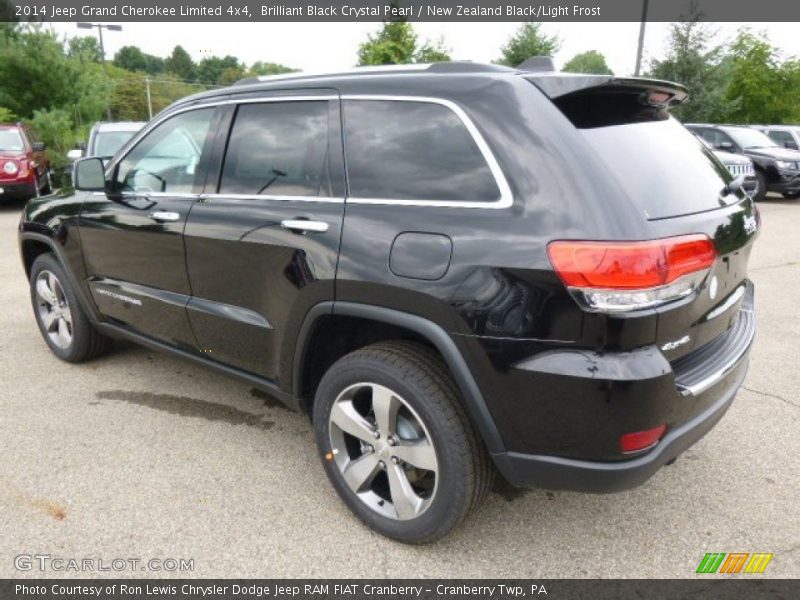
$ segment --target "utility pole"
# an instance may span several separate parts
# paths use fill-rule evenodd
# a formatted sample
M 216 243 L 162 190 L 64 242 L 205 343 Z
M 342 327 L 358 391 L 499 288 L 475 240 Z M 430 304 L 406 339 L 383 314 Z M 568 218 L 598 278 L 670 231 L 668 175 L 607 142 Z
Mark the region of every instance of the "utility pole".
M 92 29 L 97 28 L 98 32 L 101 55 L 101 61 L 106 78 L 107 91 L 110 92 L 110 79 L 106 63 L 102 29 L 107 29 L 110 31 L 122 31 L 122 27 L 119 25 L 115 25 L 96 23 L 82 22 L 78 22 L 76 27 L 83 29 Z M 110 122 L 112 119 L 110 102 L 107 105 L 107 117 Z M 110 101 L 110 93 L 108 95 Z
M 648 6 L 649 0 L 643 0 L 642 13 L 639 36 L 637 54 L 636 59 L 634 76 L 638 77 L 640 74 L 643 51 L 648 10 Z
M 151 93 L 150 84 L 150 80 L 147 76 L 145 79 L 147 100 L 148 108 L 149 120 L 152 120 L 153 115 L 152 108 Z

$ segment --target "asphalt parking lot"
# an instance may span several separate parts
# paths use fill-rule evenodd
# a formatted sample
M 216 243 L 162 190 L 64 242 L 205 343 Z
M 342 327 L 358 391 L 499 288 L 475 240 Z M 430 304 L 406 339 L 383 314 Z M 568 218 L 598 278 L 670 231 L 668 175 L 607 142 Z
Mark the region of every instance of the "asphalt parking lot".
M 62 572 L 17 571 L 14 558 L 23 553 L 68 558 L 194 559 L 194 570 L 180 575 L 202 577 L 692 577 L 705 552 L 774 552 L 765 577 L 800 577 L 800 202 L 775 198 L 762 203 L 763 230 L 751 260 L 751 277 L 755 281 L 759 330 L 747 380 L 728 414 L 708 436 L 641 488 L 611 495 L 514 490 L 499 484 L 482 509 L 450 537 L 433 546 L 409 548 L 369 532 L 341 504 L 325 478 L 314 449 L 313 433 L 308 421 L 246 385 L 173 358 L 123 343 L 100 360 L 78 366 L 63 364 L 48 351 L 35 325 L 17 246 L 16 230 L 21 204 L 0 206 L 0 519 L 0 577 L 63 576 Z M 116 576 L 162 575 L 125 569 Z

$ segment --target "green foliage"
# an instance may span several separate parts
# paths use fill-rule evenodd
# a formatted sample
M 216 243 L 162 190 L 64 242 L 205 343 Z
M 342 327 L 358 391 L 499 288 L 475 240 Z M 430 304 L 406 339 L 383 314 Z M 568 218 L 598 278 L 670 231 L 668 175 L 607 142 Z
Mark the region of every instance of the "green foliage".
M 101 52 L 97 38 L 86 36 L 81 37 L 74 37 L 69 40 L 67 55 L 71 58 L 76 58 L 82 62 L 101 62 Z
M 800 69 L 796 60 L 781 62 L 778 49 L 771 45 L 765 35 L 756 35 L 744 27 L 739 32 L 730 48 L 730 78 L 725 97 L 731 106 L 730 117 L 737 122 L 746 123 L 779 123 L 792 122 L 800 116 L 797 104 L 798 93 L 800 93 Z
M 171 54 L 165 61 L 165 67 L 167 72 L 171 73 L 184 80 L 193 80 L 195 77 L 195 64 L 187 52 L 180 45 L 176 45 Z
M 228 55 L 224 57 L 219 57 L 215 56 L 207 57 L 201 60 L 196 69 L 196 78 L 199 82 L 212 85 L 221 83 L 224 74 L 229 78 L 231 73 L 238 72 L 240 79 L 243 72 L 243 65 L 240 64 L 238 58 Z M 234 79 L 228 82 L 231 83 L 237 79 Z
M 16 122 L 19 120 L 16 114 L 15 114 L 10 110 L 0 105 L 0 123 L 11 123 Z
M 74 147 L 75 141 L 72 118 L 69 112 L 64 109 L 57 108 L 49 110 L 35 110 L 29 122 L 45 143 L 51 156 L 53 167 L 57 170 L 67 165 L 65 156 L 67 151 Z
M 258 61 L 250 65 L 246 75 L 250 77 L 256 76 L 269 75 L 295 72 L 296 70 L 281 64 L 269 62 Z
M 435 42 L 426 41 L 416 52 L 415 57 L 415 61 L 420 63 L 441 62 L 446 62 L 451 60 L 450 51 L 445 44 L 444 38 L 443 37 Z
M 729 107 L 725 97 L 725 90 L 730 80 L 729 64 L 722 46 L 710 44 L 715 32 L 711 27 L 699 21 L 700 15 L 696 13 L 691 16 L 693 20 L 671 24 L 667 55 L 662 60 L 653 60 L 646 76 L 676 82 L 688 87 L 690 95 L 689 99 L 673 111 L 676 116 L 685 122 L 723 122 L 727 120 Z
M 541 31 L 541 23 L 524 22 L 515 33 L 501 49 L 502 57 L 496 61 L 500 64 L 514 67 L 533 56 L 553 56 L 560 47 L 560 41 L 556 35 L 549 36 Z
M 595 50 L 591 50 L 577 54 L 566 63 L 562 70 L 565 72 L 580 73 L 599 74 L 601 75 L 606 74 L 613 75 L 613 71 L 609 67 L 603 54 Z
M 165 60 L 159 57 L 145 53 L 135 46 L 128 46 L 121 47 L 114 57 L 114 66 L 131 71 L 145 72 L 151 75 L 156 75 L 164 72 L 165 68 Z
M 375 35 L 369 35 L 368 40 L 360 45 L 358 53 L 358 65 L 404 64 L 427 62 L 447 61 L 451 60 L 448 50 L 444 44 L 443 38 L 435 42 L 427 41 L 419 47 L 417 35 L 411 24 L 405 21 L 386 21 L 381 30 Z

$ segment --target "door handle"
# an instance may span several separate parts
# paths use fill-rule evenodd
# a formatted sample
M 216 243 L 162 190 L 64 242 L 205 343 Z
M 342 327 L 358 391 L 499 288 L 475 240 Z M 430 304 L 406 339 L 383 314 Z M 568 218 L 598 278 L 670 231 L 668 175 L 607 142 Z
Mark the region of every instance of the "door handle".
M 178 212 L 168 211 L 154 211 L 149 214 L 150 218 L 158 222 L 174 222 L 180 220 L 180 215 Z
M 327 222 L 307 220 L 305 219 L 287 219 L 282 221 L 281 222 L 281 228 L 288 229 L 297 232 L 315 232 L 320 233 L 328 231 L 329 226 Z

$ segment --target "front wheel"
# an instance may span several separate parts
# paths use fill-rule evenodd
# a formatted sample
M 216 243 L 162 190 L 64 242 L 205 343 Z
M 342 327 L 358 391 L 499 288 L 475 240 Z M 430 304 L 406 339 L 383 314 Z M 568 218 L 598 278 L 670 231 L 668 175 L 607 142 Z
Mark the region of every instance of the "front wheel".
M 800 197 L 800 191 L 794 191 L 792 192 L 788 192 L 783 194 L 784 199 L 795 199 L 799 197 Z
M 32 265 L 30 280 L 30 293 L 36 320 L 43 338 L 53 353 L 64 361 L 77 363 L 90 359 L 104 352 L 110 345 L 110 339 L 97 332 L 82 309 L 62 267 L 51 253 L 38 256 Z
M 472 511 L 478 507 L 491 486 L 492 468 L 489 458 L 460 403 L 457 388 L 438 355 L 420 345 L 404 342 L 386 342 L 360 349 L 340 359 L 326 373 L 317 390 L 313 415 L 317 442 L 326 472 L 341 499 L 368 526 L 386 536 L 407 543 L 425 543 L 435 541 L 450 532 Z

